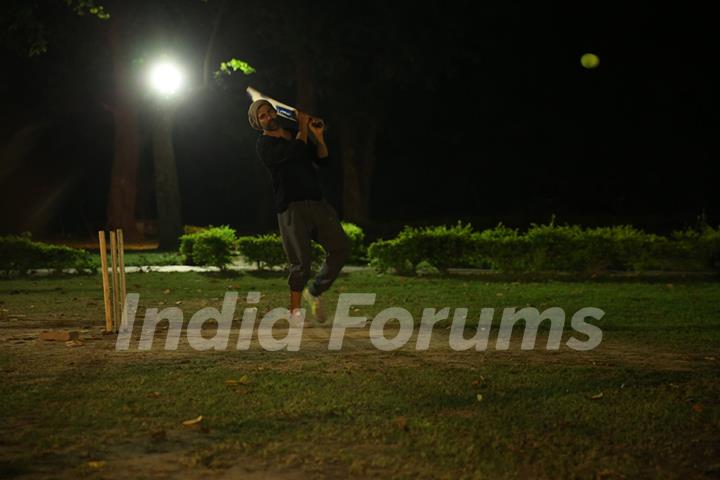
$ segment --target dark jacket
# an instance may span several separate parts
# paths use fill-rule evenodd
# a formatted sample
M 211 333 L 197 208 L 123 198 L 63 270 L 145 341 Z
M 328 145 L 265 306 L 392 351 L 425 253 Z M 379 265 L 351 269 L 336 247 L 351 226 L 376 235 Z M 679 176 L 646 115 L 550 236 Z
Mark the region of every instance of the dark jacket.
M 307 144 L 294 138 L 293 132 L 293 140 L 263 135 L 257 139 L 256 148 L 259 158 L 269 170 L 272 177 L 275 203 L 277 213 L 281 213 L 287 209 L 289 203 L 298 200 L 322 200 L 323 196 L 317 172 L 317 167 L 326 166 L 329 162 L 328 158 L 318 159 L 317 154 L 317 149 L 309 140 Z

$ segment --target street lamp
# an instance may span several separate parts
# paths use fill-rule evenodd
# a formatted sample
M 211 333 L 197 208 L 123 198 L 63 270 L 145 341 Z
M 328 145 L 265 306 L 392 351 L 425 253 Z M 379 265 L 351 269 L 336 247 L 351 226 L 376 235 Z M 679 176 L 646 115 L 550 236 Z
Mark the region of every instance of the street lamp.
M 172 137 L 174 111 L 177 103 L 169 100 L 177 97 L 181 91 L 184 83 L 184 77 L 180 68 L 169 60 L 163 60 L 152 65 L 148 72 L 149 84 L 153 91 L 161 97 L 153 124 L 153 151 L 156 201 L 158 221 L 158 232 L 159 248 L 164 249 L 173 249 L 177 248 L 179 237 L 182 233 L 181 200 Z
M 154 64 L 149 71 L 149 81 L 151 86 L 156 92 L 165 97 L 173 96 L 179 92 L 183 85 L 184 81 L 184 77 L 180 69 L 172 62 L 167 60 Z

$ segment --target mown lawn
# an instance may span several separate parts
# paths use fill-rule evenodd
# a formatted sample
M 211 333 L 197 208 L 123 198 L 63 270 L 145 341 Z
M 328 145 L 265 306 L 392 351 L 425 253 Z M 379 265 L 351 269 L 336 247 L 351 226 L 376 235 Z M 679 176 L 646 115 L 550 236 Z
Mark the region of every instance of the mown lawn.
M 248 351 L 201 352 L 190 349 L 184 336 L 179 351 L 163 351 L 164 330 L 150 352 L 138 352 L 136 339 L 128 352 L 114 351 L 114 335 L 100 335 L 103 320 L 100 276 L 0 280 L 0 305 L 10 316 L 0 322 L 1 421 L 0 477 L 37 478 L 381 478 L 709 478 L 720 475 L 720 326 L 720 283 L 679 279 L 567 281 L 477 276 L 406 278 L 365 271 L 342 276 L 326 299 L 333 306 L 340 293 L 376 293 L 377 302 L 352 313 L 371 317 L 388 306 L 404 307 L 419 321 L 423 308 L 468 308 L 469 325 L 476 323 L 481 308 L 495 307 L 497 314 L 505 307 L 563 308 L 569 316 L 584 306 L 603 308 L 603 342 L 591 352 L 545 350 L 542 330 L 535 351 L 520 351 L 521 328 L 509 351 L 495 351 L 493 330 L 487 352 L 449 350 L 447 321 L 437 325 L 429 351 L 414 351 L 414 342 L 395 352 L 379 352 L 367 339 L 367 329 L 354 331 L 341 352 L 327 351 L 329 329 L 306 329 L 300 352 L 266 352 L 255 343 Z M 287 304 L 285 278 L 278 274 L 176 274 L 142 273 L 128 275 L 128 291 L 140 293 L 139 325 L 147 308 L 180 307 L 186 322 L 202 306 L 219 307 L 227 290 L 241 293 L 235 318 L 241 318 L 246 291 L 263 292 L 258 315 Z M 39 330 L 63 328 L 81 330 L 82 347 L 36 340 Z M 201 421 L 187 427 L 182 422 L 202 417 Z

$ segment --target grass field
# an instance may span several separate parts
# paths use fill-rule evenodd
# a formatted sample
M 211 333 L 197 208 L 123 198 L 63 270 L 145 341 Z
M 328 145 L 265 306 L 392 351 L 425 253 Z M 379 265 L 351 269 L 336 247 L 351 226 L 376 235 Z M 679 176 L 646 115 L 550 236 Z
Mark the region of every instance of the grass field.
M 101 335 L 103 319 L 100 276 L 0 280 L 0 306 L 9 313 L 0 323 L 0 401 L 4 408 L 0 431 L 0 478 L 288 478 L 711 478 L 720 476 L 720 283 L 674 278 L 578 281 L 480 276 L 407 278 L 364 271 L 341 276 L 326 300 L 333 307 L 340 293 L 377 293 L 376 305 L 361 307 L 352 314 L 371 317 L 390 305 L 404 307 L 419 321 L 423 308 L 468 308 L 469 327 L 476 322 L 481 308 L 495 307 L 497 323 L 502 307 L 562 307 L 569 316 L 584 306 L 603 308 L 603 342 L 593 351 L 544 350 L 546 330 L 541 329 L 535 351 L 520 351 L 521 328 L 507 351 L 495 351 L 493 331 L 487 351 L 454 351 L 448 347 L 448 322 L 439 323 L 428 351 L 414 351 L 413 343 L 393 352 L 380 351 L 368 340 L 368 328 L 348 331 L 343 351 L 327 351 L 329 328 L 305 328 L 300 352 L 266 352 L 254 341 L 249 351 L 198 352 L 190 348 L 184 335 L 177 351 L 164 351 L 164 329 L 150 351 L 137 351 L 137 333 L 129 351 L 115 351 L 114 335 Z M 238 291 L 241 298 L 234 318 L 241 318 L 245 292 L 262 291 L 259 317 L 272 308 L 287 306 L 285 276 L 273 273 L 232 275 L 139 273 L 128 275 L 128 291 L 140 293 L 139 324 L 147 308 L 181 307 L 186 325 L 193 313 L 206 306 L 220 308 L 225 291 Z M 79 329 L 82 346 L 36 340 L 43 329 Z

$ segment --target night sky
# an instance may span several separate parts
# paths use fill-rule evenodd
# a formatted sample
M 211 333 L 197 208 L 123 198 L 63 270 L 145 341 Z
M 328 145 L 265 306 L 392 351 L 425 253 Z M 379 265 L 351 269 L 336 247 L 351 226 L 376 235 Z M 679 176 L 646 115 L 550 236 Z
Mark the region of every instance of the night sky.
M 100 2 L 112 16 L 107 20 L 75 15 L 62 1 L 35 2 L 34 17 L 49 41 L 47 53 L 29 57 L 24 49 L 27 30 L 8 32 L 8 25 L 17 22 L 17 1 L 3 6 L 3 56 L 0 185 L 2 234 L 29 230 L 39 236 L 92 237 L 105 223 L 114 134 L 113 116 L 108 112 L 121 85 L 132 94 L 140 143 L 136 217 L 149 220 L 155 216 L 151 132 L 157 102 L 142 83 L 143 73 L 155 55 L 169 54 L 182 63 L 193 91 L 177 102 L 174 141 L 185 225 L 228 224 L 246 233 L 276 230 L 269 175 L 255 157 L 255 132 L 247 124 L 247 85 L 294 105 L 301 89 L 312 84 L 312 112 L 327 119 L 332 166 L 321 174 L 326 195 L 346 219 L 343 152 L 352 147 L 362 178 L 369 158 L 375 159 L 363 196 L 370 210 L 363 226 L 376 235 L 388 234 L 404 223 L 444 223 L 470 219 L 479 229 L 502 222 L 521 228 L 557 215 L 558 221 L 591 225 L 630 223 L 659 233 L 691 225 L 702 211 L 716 224 L 720 206 L 710 165 L 718 159 L 717 29 L 709 12 L 690 5 L 661 6 L 654 2 L 584 2 L 580 5 L 543 2 L 431 2 L 427 3 L 313 2 L 301 8 L 290 2 L 190 1 Z M 203 84 L 203 65 L 215 19 L 218 32 L 208 55 L 212 69 L 233 57 L 249 62 L 258 72 L 247 77 L 239 72 Z M 588 70 L 579 63 L 582 53 L 597 53 L 600 65 Z M 112 31 L 125 55 L 117 56 L 109 45 Z M 119 76 L 113 66 L 120 60 L 127 75 Z

